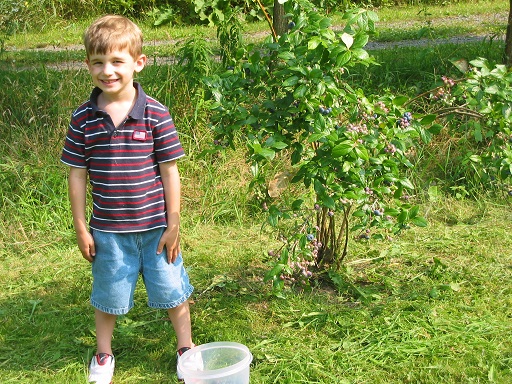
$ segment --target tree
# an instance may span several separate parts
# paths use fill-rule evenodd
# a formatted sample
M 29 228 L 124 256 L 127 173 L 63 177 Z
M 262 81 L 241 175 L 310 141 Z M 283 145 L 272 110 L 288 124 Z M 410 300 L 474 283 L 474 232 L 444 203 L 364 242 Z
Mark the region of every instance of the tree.
M 508 23 L 506 35 L 506 39 L 504 59 L 505 63 L 508 67 L 512 66 L 512 0 L 509 1 L 510 4 L 509 9 Z
M 287 31 L 287 25 L 284 8 L 284 4 L 278 0 L 274 0 L 273 19 L 273 26 L 275 31 L 278 36 L 284 35 Z

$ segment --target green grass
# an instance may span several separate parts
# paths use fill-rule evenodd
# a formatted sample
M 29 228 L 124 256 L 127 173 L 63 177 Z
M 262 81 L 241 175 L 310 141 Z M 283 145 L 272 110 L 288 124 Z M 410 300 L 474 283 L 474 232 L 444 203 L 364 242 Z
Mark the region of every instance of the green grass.
M 194 96 L 195 91 L 174 66 L 150 65 L 138 76 L 146 91 L 168 105 L 174 114 L 188 157 L 179 163 L 183 184 L 182 249 L 195 291 L 191 308 L 196 343 L 229 340 L 247 344 L 254 356 L 251 372 L 251 384 L 286 383 L 428 383 L 509 383 L 512 376 L 512 276 L 511 197 L 491 196 L 483 192 L 473 200 L 456 199 L 442 194 L 429 196 L 420 191 L 418 201 L 430 224 L 426 229 L 413 228 L 391 242 L 351 242 L 347 261 L 335 284 L 315 284 L 310 291 L 286 290 L 284 298 L 276 298 L 262 278 L 267 270 L 267 250 L 276 246 L 276 240 L 261 224 L 263 220 L 246 188 L 251 178 L 242 150 L 201 158 L 197 155 L 212 140 L 207 113 Z M 1 69 L 0 76 L 5 86 L 0 88 L 0 265 L 0 373 L 1 383 L 85 383 L 88 362 L 95 348 L 93 311 L 88 301 L 91 284 L 90 266 L 77 250 L 66 194 L 67 169 L 58 162 L 71 111 L 88 96 L 91 86 L 87 71 L 71 68 L 60 71 L 45 69 L 40 65 L 45 60 L 79 60 L 80 52 L 37 53 L 30 51 L 17 61 L 36 67 L 22 70 Z M 142 281 L 135 295 L 136 307 L 118 322 L 113 343 L 117 361 L 115 383 L 175 383 L 175 336 L 165 312 L 148 309 Z M 416 94 L 451 69 L 449 59 L 482 55 L 498 61 L 502 47 L 497 43 L 412 47 L 372 52 L 382 67 L 351 70 L 352 81 L 365 89 L 389 89 Z M 410 177 L 420 185 L 436 178 L 451 178 L 442 141 L 424 150 L 424 162 L 437 171 L 418 167 Z M 470 7 L 488 6 L 498 2 L 478 2 Z
M 507 23 L 496 23 L 493 18 L 495 14 L 507 15 L 509 5 L 506 0 L 483 0 L 475 2 L 433 6 L 407 6 L 375 9 L 380 20 L 377 26 L 378 34 L 376 41 L 396 41 L 406 39 L 416 39 L 423 28 L 429 26 L 437 37 L 444 37 L 465 34 L 494 34 L 499 31 L 503 33 Z M 47 24 L 41 29 L 29 31 L 12 36 L 8 39 L 6 46 L 8 53 L 19 50 L 43 48 L 57 48 L 64 49 L 69 46 L 82 45 L 82 33 L 91 22 L 89 18 L 84 20 L 62 20 Z M 182 41 L 194 36 L 201 36 L 210 37 L 214 42 L 216 29 L 206 26 L 174 27 L 176 26 L 153 27 L 150 23 L 142 21 L 140 24 L 144 34 L 146 46 L 151 46 L 157 42 L 168 41 Z M 267 22 L 245 23 L 245 32 L 248 39 L 261 38 L 261 33 L 269 33 Z M 474 23 L 468 23 L 466 17 L 479 16 L 482 22 Z M 340 26 L 344 24 L 340 17 L 333 15 L 334 24 Z
M 512 293 L 509 283 L 512 271 L 509 204 L 490 202 L 477 203 L 445 199 L 424 204 L 429 211 L 430 228 L 412 231 L 390 244 L 353 245 L 344 277 L 359 287 L 358 292 L 348 288 L 337 291 L 327 286 L 314 287 L 310 293 L 288 292 L 286 300 L 269 296 L 269 286 L 261 281 L 266 245 L 273 241 L 252 222 L 227 225 L 206 224 L 196 220 L 197 212 L 184 212 L 183 247 L 190 274 L 196 288 L 192 313 L 195 338 L 198 343 L 229 340 L 247 344 L 254 356 L 250 383 L 439 383 L 486 382 L 507 383 L 512 371 Z M 92 310 L 88 303 L 90 280 L 89 267 L 69 238 L 64 241 L 21 245 L 5 242 L 1 258 L 0 333 L 2 344 L 0 354 L 2 382 L 47 383 L 84 381 L 87 361 L 94 350 L 94 334 Z M 150 310 L 145 305 L 145 297 L 141 283 L 136 295 L 136 308 L 119 320 L 113 341 L 118 362 L 116 383 L 172 383 L 174 333 L 163 311 Z M 47 232 L 46 241 L 53 235 Z

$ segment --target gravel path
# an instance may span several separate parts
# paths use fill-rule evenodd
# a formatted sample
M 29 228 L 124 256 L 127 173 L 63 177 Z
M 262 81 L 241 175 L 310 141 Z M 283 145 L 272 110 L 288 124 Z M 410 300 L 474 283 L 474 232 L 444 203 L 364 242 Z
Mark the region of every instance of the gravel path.
M 500 40 L 504 40 L 505 36 L 505 30 L 499 35 L 497 28 L 501 25 L 506 25 L 508 18 L 508 13 L 505 12 L 496 14 L 448 16 L 440 18 L 434 18 L 430 21 L 432 28 L 448 27 L 463 23 L 488 26 L 489 34 L 456 36 L 448 38 L 433 39 L 427 38 L 385 42 L 381 41 L 370 41 L 367 45 L 365 49 L 370 50 L 390 49 L 398 47 L 413 47 L 443 44 L 455 44 L 482 41 L 486 39 Z M 378 31 L 384 28 L 397 30 L 404 29 L 412 30 L 416 29 L 419 30 L 427 25 L 427 18 L 424 20 L 413 20 L 406 22 L 395 23 L 388 21 L 378 22 L 376 26 Z M 47 63 L 45 68 L 62 70 L 69 69 L 86 69 L 85 63 L 79 61 L 71 61 L 60 63 Z M 83 45 L 70 45 L 63 47 L 56 47 L 50 46 L 42 48 L 35 48 L 31 51 L 70 51 L 83 50 Z M 176 57 L 161 57 L 153 58 L 149 57 L 148 65 L 157 64 L 171 64 L 176 62 Z M 150 41 L 146 42 L 146 46 L 159 46 L 179 43 L 179 40 L 167 40 L 165 41 Z M 268 34 L 265 32 L 248 35 L 245 38 L 255 40 L 262 39 Z M 338 30 L 342 28 L 334 26 L 333 29 Z M 14 65 L 14 69 L 26 69 L 24 68 L 16 68 Z

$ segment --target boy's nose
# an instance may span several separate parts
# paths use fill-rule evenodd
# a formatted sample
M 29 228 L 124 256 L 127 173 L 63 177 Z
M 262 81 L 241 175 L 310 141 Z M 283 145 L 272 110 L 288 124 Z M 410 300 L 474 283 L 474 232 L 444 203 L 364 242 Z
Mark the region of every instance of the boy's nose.
M 111 64 L 107 63 L 103 65 L 103 73 L 108 75 L 113 74 L 113 66 Z

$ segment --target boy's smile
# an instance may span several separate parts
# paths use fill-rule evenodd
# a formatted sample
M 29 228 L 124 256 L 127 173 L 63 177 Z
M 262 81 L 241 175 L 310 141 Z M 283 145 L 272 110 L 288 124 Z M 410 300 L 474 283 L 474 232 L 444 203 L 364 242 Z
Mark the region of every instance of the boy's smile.
M 133 79 L 134 73 L 139 72 L 143 69 L 146 62 L 146 55 L 141 55 L 135 60 L 126 48 L 125 50 L 116 50 L 103 54 L 90 54 L 86 62 L 94 84 L 100 88 L 104 92 L 104 96 L 112 100 L 121 100 L 127 91 L 130 95 L 133 91 Z

